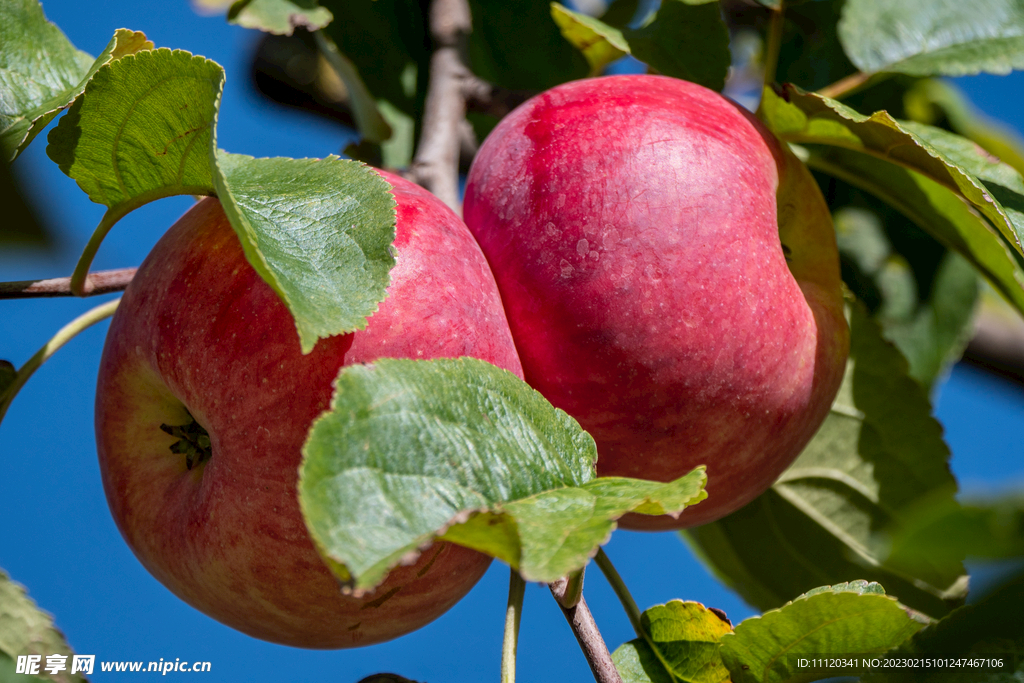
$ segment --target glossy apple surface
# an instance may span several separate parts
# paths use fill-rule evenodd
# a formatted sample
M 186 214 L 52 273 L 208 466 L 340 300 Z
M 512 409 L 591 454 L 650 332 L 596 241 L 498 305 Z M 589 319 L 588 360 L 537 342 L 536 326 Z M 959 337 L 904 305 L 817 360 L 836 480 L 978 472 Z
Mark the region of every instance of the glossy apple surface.
M 836 245 L 830 216 L 819 190 L 806 168 L 750 114 L 728 99 L 698 85 L 666 77 L 642 75 L 599 78 L 563 84 L 532 99 L 501 121 L 484 143 L 470 170 L 463 215 L 487 256 L 499 286 L 528 383 L 580 422 L 597 439 L 599 474 L 671 480 L 700 464 L 707 465 L 709 498 L 678 518 L 628 516 L 622 526 L 646 529 L 676 528 L 709 522 L 739 508 L 765 490 L 795 458 L 823 421 L 840 384 L 848 348 Z
M 521 375 L 521 370 L 493 278 L 484 258 L 464 224 L 432 195 L 400 178 L 384 174 L 396 189 L 398 258 L 387 297 L 364 331 L 319 341 L 310 355 L 301 355 L 295 323 L 278 297 L 250 266 L 217 200 L 203 199 L 168 231 L 145 261 L 129 287 L 111 325 L 101 363 L 96 406 L 96 430 L 102 476 L 111 512 L 126 541 L 146 568 L 179 597 L 219 621 L 258 638 L 300 647 L 335 648 L 364 645 L 400 636 L 431 621 L 456 603 L 485 572 L 491 558 L 455 545 L 439 543 L 424 551 L 414 565 L 396 568 L 373 594 L 360 598 L 344 596 L 311 542 L 297 502 L 296 487 L 302 448 L 311 422 L 328 407 L 334 380 L 342 366 L 387 357 L 422 358 L 474 356 Z M 187 466 L 185 455 L 170 450 L 179 439 L 162 431 L 161 425 L 189 427 L 192 416 L 210 435 L 209 459 Z

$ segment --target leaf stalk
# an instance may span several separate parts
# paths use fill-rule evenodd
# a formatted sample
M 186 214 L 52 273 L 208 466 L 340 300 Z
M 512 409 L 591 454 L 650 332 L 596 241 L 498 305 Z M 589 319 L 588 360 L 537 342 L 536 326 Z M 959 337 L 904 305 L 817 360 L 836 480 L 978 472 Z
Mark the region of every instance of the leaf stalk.
M 642 626 L 641 613 L 638 606 L 622 578 L 603 549 L 599 548 L 594 560 L 617 596 L 624 609 L 636 635 L 647 640 L 648 636 Z
M 54 337 L 48 342 L 18 370 L 13 381 L 0 395 L 0 421 L 2 421 L 12 401 L 23 386 L 39 367 L 70 340 L 89 327 L 113 315 L 121 299 L 117 299 L 96 307 L 79 316 L 60 329 Z
M 515 683 L 515 675 L 518 640 L 524 599 L 526 582 L 515 568 L 511 568 L 507 609 L 505 622 L 501 668 L 501 683 Z
M 870 74 L 862 72 L 856 72 L 840 79 L 833 83 L 818 90 L 816 94 L 832 99 L 839 99 L 858 90 L 866 84 L 874 74 Z

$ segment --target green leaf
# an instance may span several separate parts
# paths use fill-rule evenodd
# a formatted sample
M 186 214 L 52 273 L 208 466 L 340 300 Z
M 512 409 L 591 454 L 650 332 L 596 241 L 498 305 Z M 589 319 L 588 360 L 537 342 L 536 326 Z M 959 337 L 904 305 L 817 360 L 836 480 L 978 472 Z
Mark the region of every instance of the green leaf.
M 1001 191 L 999 196 L 970 171 L 984 169 L 1001 183 L 1009 184 L 1007 191 L 1013 190 L 1012 181 L 1005 172 L 992 170 L 981 164 L 942 135 L 920 125 L 896 121 L 883 110 L 866 117 L 840 103 L 787 84 L 783 86 L 780 95 L 766 88 L 762 108 L 768 126 L 781 138 L 790 143 L 832 145 L 872 155 L 921 174 L 959 194 L 985 216 L 1019 255 L 1023 255 L 1024 223 L 1014 223 L 1019 211 L 1008 213 L 998 198 L 1013 195 Z M 958 156 L 950 159 L 943 154 L 957 149 Z M 928 139 L 921 137 L 917 132 L 928 132 Z M 969 161 L 969 169 L 957 163 Z
M 291 35 L 297 27 L 311 31 L 315 31 L 328 25 L 334 17 L 329 10 L 319 6 L 317 0 L 239 0 L 230 7 L 227 15 L 228 21 L 246 28 L 255 29 L 278 35 Z
M 591 67 L 591 76 L 597 76 L 608 64 L 629 53 L 663 74 L 691 81 L 719 91 L 723 88 L 730 63 L 729 35 L 717 3 L 712 0 L 665 0 L 657 11 L 638 29 L 624 28 L 620 30 L 587 15 L 572 11 L 557 3 L 551 2 L 551 15 L 564 37 L 585 56 Z
M 314 40 L 321 54 L 345 86 L 358 130 L 363 139 L 372 143 L 380 143 L 391 137 L 392 130 L 382 113 L 377 103 L 365 85 L 355 65 L 347 56 L 342 54 L 330 38 L 322 32 L 318 31 L 314 34 Z
M 469 58 L 472 71 L 485 80 L 507 88 L 523 90 L 545 90 L 564 82 L 585 77 L 590 70 L 586 59 L 563 38 L 557 25 L 552 21 L 550 4 L 535 0 L 469 0 L 474 30 L 469 37 Z M 529 30 L 510 30 L 510 27 L 529 27 Z
M 947 252 L 938 266 L 930 296 L 904 315 L 897 315 L 895 311 L 883 311 L 879 318 L 885 338 L 897 346 L 910 363 L 909 375 L 929 391 L 936 380 L 945 375 L 951 365 L 958 361 L 973 333 L 973 318 L 979 290 L 977 275 L 968 261 L 954 252 Z M 909 276 L 913 283 L 913 272 Z
M 851 61 L 863 72 L 872 73 L 883 71 L 903 73 L 918 76 L 960 76 L 980 73 L 1005 74 L 1024 67 L 1024 6 L 1017 0 L 975 0 L 971 2 L 935 2 L 931 0 L 846 0 L 838 29 L 840 38 Z
M 806 163 L 812 168 L 831 175 L 872 194 L 896 209 L 945 246 L 959 253 L 1005 297 L 1019 311 L 1024 312 L 1024 270 L 1015 254 L 1005 242 L 997 237 L 990 226 L 955 193 L 924 175 L 886 162 L 870 156 L 838 148 L 811 148 Z
M 621 646 L 613 654 L 613 660 L 623 677 L 625 683 L 636 681 L 679 681 L 683 683 L 729 683 L 729 673 L 722 662 L 719 646 L 722 636 L 732 632 L 732 626 L 724 617 L 696 602 L 673 600 L 665 604 L 653 606 L 642 614 L 641 623 L 647 638 L 634 640 Z
M 304 449 L 299 488 L 300 502 L 313 539 L 338 576 L 359 592 L 373 588 L 396 565 L 435 539 L 449 540 L 497 556 L 530 580 L 550 582 L 582 567 L 615 527 L 614 520 L 629 511 L 676 514 L 705 497 L 703 469 L 668 484 L 621 479 L 595 479 L 596 446 L 574 420 L 509 373 L 481 361 L 468 359 L 431 361 L 389 360 L 344 369 L 338 378 L 330 412 L 315 422 Z
M 84 93 L 50 135 L 49 156 L 97 202 L 110 207 L 82 257 L 86 266 L 99 243 L 119 217 L 146 202 L 174 194 L 217 194 L 241 242 L 249 262 L 281 297 L 294 317 L 304 353 L 310 351 L 319 338 L 361 329 L 383 299 L 394 260 L 390 247 L 394 239 L 395 208 L 389 185 L 373 171 L 356 162 L 334 158 L 321 160 L 255 159 L 224 153 L 214 154 L 216 117 L 225 73 L 215 62 L 185 52 L 162 49 L 128 56 L 99 69 Z
M 891 538 L 881 540 L 888 551 L 887 563 L 907 571 L 916 571 L 938 559 L 956 555 L 993 560 L 1015 559 L 1024 557 L 1024 498 L 1018 495 L 997 499 L 966 502 L 962 505 L 954 504 L 947 500 L 925 501 L 914 508 L 907 521 Z
M 551 2 L 551 15 L 565 39 L 582 53 L 590 65 L 590 76 L 598 76 L 606 66 L 630 52 L 629 45 L 625 40 L 621 31 L 599 20 L 579 12 L 573 11 L 556 2 Z
M 940 154 L 946 160 L 980 180 L 1002 206 L 1018 234 L 1024 234 L 1024 179 L 1015 168 L 995 157 L 974 141 L 951 132 L 921 123 L 905 120 L 901 125 Z
M 948 251 L 892 208 L 840 181 L 833 181 L 829 196 L 847 202 L 833 212 L 845 283 L 870 308 L 886 339 L 895 344 L 910 363 L 910 375 L 927 389 L 959 358 L 972 333 L 973 314 L 978 295 L 978 278 L 970 264 L 955 252 Z
M 853 654 L 880 654 L 902 643 L 923 627 L 923 620 L 914 617 L 892 597 L 885 595 L 880 586 L 862 580 L 808 592 L 780 608 L 746 620 L 737 626 L 733 634 L 722 637 L 721 656 L 735 683 L 799 683 L 817 680 L 823 677 L 822 672 L 798 665 L 799 658 L 842 657 Z
M 426 19 L 426 4 L 417 0 L 381 0 L 353 2 L 349 0 L 322 0 L 321 5 L 329 9 L 335 17 L 334 21 L 324 29 L 339 51 L 351 61 L 368 91 L 377 99 L 383 99 L 417 120 L 422 116 L 429 66 L 431 44 Z
M 212 135 L 224 79 L 223 69 L 213 61 L 178 50 L 160 49 L 123 57 L 98 69 L 81 96 L 49 135 L 48 155 L 66 174 L 73 178 L 92 201 L 107 206 L 112 213 L 122 215 L 153 199 L 179 194 L 214 194 L 210 160 Z
M 973 683 L 1018 683 L 1024 676 L 1024 621 L 1019 617 L 1024 611 L 1024 575 L 1018 575 L 976 603 L 959 608 L 938 622 L 920 631 L 886 656 L 893 658 L 910 657 L 973 658 L 1002 659 L 1002 667 L 958 666 L 947 668 L 932 668 L 927 675 L 927 683 L 958 683 L 969 680 Z M 922 680 L 921 669 L 889 668 L 868 672 L 863 679 L 866 683 L 909 683 Z
M 10 579 L 6 573 L 0 570 L 0 677 L 4 680 L 34 680 L 23 675 L 14 673 L 14 663 L 19 655 L 42 655 L 40 674 L 36 680 L 48 680 L 63 683 L 76 683 L 86 680 L 79 674 L 72 675 L 72 651 L 64 637 L 55 627 L 51 616 L 40 610 L 27 594 L 24 588 Z M 66 670 L 55 674 L 45 672 L 46 656 L 55 654 L 67 655 Z M 4 671 L 9 666 L 9 673 Z
M 13 160 L 52 119 L 81 93 L 92 76 L 102 65 L 119 57 L 152 47 L 143 34 L 120 28 L 97 60 L 73 46 L 56 26 L 47 21 L 38 0 L 1 0 L 0 5 L 0 126 L 0 145 L 7 160 Z
M 651 646 L 642 639 L 635 639 L 620 646 L 612 654 L 613 662 L 622 679 L 623 683 L 676 683 L 675 679 L 668 672 Z
M 786 3 L 784 30 L 776 73 L 776 81 L 797 83 L 808 90 L 817 90 L 855 72 L 855 68 L 846 57 L 836 32 L 836 25 L 843 4 L 842 0 L 822 0 L 794 5 L 791 1 Z
M 962 91 L 950 82 L 943 79 L 920 79 L 904 94 L 904 103 L 907 117 L 922 123 L 950 128 L 955 132 L 975 142 L 988 152 L 1014 168 L 1020 173 L 1024 173 L 1024 140 L 1019 133 L 1005 123 L 992 119 L 976 108 Z
M 787 597 L 824 582 L 834 584 L 858 578 L 885 581 L 902 602 L 930 615 L 942 615 L 963 598 L 966 588 L 960 561 L 935 562 L 915 575 L 906 575 L 885 565 L 874 536 L 879 529 L 896 527 L 904 521 L 906 508 L 928 496 L 952 501 L 956 484 L 947 466 L 948 451 L 923 389 L 907 375 L 907 364 L 897 350 L 882 339 L 877 325 L 859 305 L 852 307 L 850 359 L 842 387 L 824 424 L 798 459 L 767 492 L 741 510 L 717 522 L 683 532 L 703 560 L 748 602 L 764 610 L 779 606 Z
M 319 338 L 361 329 L 384 297 L 394 259 L 391 247 L 395 234 L 395 202 L 387 182 L 370 168 L 358 162 L 330 157 L 322 160 L 260 159 L 220 151 L 217 156 L 219 174 L 216 180 L 222 205 L 242 243 L 248 260 L 267 283 L 279 294 L 295 318 L 303 353 L 309 353 Z
M 637 29 L 626 29 L 622 32 L 634 56 L 662 74 L 691 81 L 717 91 L 722 91 L 731 61 L 728 30 L 724 22 L 717 2 L 698 2 L 694 0 L 663 0 L 656 14 L 644 25 Z

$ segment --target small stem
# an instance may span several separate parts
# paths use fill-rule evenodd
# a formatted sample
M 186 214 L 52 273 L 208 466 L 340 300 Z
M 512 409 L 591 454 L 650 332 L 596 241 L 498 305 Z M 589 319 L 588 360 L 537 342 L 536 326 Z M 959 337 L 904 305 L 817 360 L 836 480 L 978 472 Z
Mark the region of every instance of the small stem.
M 772 12 L 770 20 L 767 38 L 765 57 L 764 85 L 768 86 L 775 81 L 779 55 L 781 48 L 784 25 L 785 0 L 780 0 L 778 9 Z
M 108 209 L 104 214 L 89 240 L 70 278 L 70 290 L 74 296 L 85 296 L 85 282 L 89 273 L 89 269 L 102 242 L 105 237 L 120 218 L 125 214 L 121 211 L 115 211 Z
M 585 567 L 578 571 L 574 572 L 567 576 L 567 583 L 563 605 L 565 607 L 572 607 L 578 604 L 582 597 Z
M 501 683 L 515 683 L 515 674 L 518 639 L 524 599 L 526 583 L 516 569 L 512 568 L 510 572 L 510 581 L 503 642 L 501 672 Z
M 603 549 L 599 548 L 595 558 L 595 562 L 606 578 L 622 605 L 637 636 L 646 639 L 648 636 L 642 626 L 641 613 L 635 601 L 620 575 Z
M 819 95 L 833 99 L 838 99 L 857 90 L 867 83 L 873 74 L 869 74 L 862 72 L 856 72 L 845 77 L 817 91 Z
M 56 335 L 24 364 L 18 371 L 13 381 L 0 395 L 0 422 L 4 417 L 8 408 L 16 395 L 36 370 L 60 348 L 84 330 L 96 323 L 113 315 L 121 300 L 117 299 L 94 308 L 76 318 L 59 330 Z
M 70 296 L 74 295 L 71 289 L 71 277 L 7 282 L 0 282 L 0 299 L 13 299 Z M 124 290 L 135 275 L 137 267 L 89 273 L 85 281 L 83 296 L 91 296 L 105 294 Z
M 574 634 L 593 673 L 596 683 L 622 683 L 622 679 L 614 665 L 610 652 L 582 595 L 576 606 L 568 608 L 564 606 L 569 579 L 564 578 L 549 585 L 551 592 L 562 611 Z
M 641 612 L 622 578 L 603 549 L 599 547 L 595 561 L 619 599 L 637 636 L 645 641 L 651 650 L 663 665 L 673 682 L 678 680 L 669 663 L 665 660 L 660 648 L 656 646 L 650 634 L 643 628 Z
M 177 186 L 172 185 L 145 191 L 107 209 L 90 238 L 70 278 L 70 292 L 76 296 L 85 296 L 89 293 L 86 286 L 89 269 L 104 238 L 118 221 L 136 209 L 150 202 L 167 197 L 183 195 L 204 196 L 216 196 L 215 187 L 181 185 Z

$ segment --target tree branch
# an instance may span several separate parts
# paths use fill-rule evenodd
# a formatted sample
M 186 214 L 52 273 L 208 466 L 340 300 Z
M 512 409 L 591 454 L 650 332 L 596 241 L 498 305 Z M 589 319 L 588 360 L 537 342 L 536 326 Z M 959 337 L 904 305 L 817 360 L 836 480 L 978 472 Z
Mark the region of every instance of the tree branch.
M 568 579 L 564 578 L 548 586 L 574 633 L 593 673 L 597 683 L 622 683 L 622 679 L 614 665 L 606 644 L 582 595 L 575 606 L 567 608 L 563 605 L 567 599 Z
M 70 277 L 9 282 L 0 282 L 0 299 L 10 299 L 73 296 Z M 93 272 L 88 275 L 84 284 L 83 297 L 123 291 L 136 273 L 137 268 L 125 268 L 114 270 Z
M 460 129 L 465 116 L 466 102 L 462 88 L 463 81 L 469 72 L 464 61 L 468 34 L 472 30 L 468 0 L 432 0 L 429 17 L 430 29 L 435 48 L 430 63 L 429 83 L 426 97 L 421 139 L 409 172 L 409 177 L 427 189 L 458 213 L 459 207 L 458 167 L 461 138 Z

